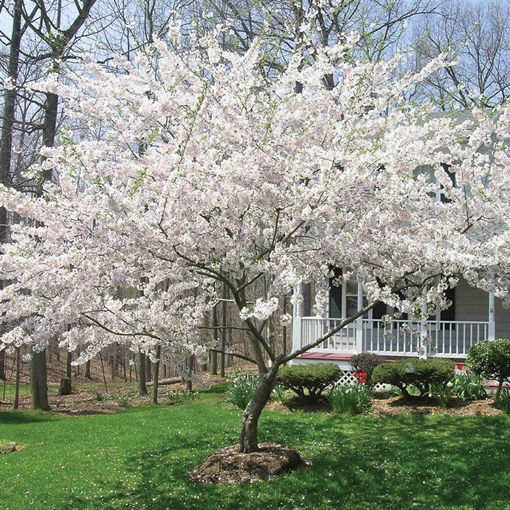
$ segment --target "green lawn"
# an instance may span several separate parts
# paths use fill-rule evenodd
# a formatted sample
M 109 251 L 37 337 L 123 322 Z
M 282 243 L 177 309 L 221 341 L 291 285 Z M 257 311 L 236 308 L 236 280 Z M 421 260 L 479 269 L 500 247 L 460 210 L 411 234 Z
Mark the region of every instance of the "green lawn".
M 225 403 L 222 394 L 208 393 L 185 405 L 133 408 L 118 414 L 72 418 L 32 412 L 0 412 L 0 438 L 27 445 L 24 450 L 0 457 L 0 509 L 103 509 L 126 508 L 149 509 L 266 509 L 287 508 L 364 510 L 371 509 L 510 509 L 510 417 L 463 417 L 446 416 L 373 418 L 275 412 L 264 412 L 261 424 L 261 440 L 297 447 L 313 466 L 265 483 L 218 486 L 195 485 L 187 481 L 187 473 L 213 450 L 235 442 L 241 413 Z

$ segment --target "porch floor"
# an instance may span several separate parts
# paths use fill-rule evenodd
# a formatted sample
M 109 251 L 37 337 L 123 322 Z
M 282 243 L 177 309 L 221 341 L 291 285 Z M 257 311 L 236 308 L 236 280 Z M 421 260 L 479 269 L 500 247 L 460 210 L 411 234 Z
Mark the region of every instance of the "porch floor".
M 340 361 L 349 362 L 350 360 L 356 354 L 349 353 L 335 352 L 331 352 L 309 351 L 296 358 L 298 360 L 305 360 L 328 361 L 336 362 Z M 404 358 L 405 357 L 412 358 L 417 356 L 408 355 L 402 356 L 393 356 L 383 355 L 384 361 L 389 362 Z M 445 359 L 450 359 L 456 363 L 460 365 L 465 365 L 465 359 L 452 356 Z

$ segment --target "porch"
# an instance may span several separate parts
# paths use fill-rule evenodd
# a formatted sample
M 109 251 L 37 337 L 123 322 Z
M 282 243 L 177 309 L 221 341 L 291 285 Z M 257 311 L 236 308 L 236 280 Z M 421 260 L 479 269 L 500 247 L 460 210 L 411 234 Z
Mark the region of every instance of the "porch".
M 464 359 L 471 346 L 480 341 L 493 338 L 490 321 L 454 321 L 432 320 L 424 322 L 401 320 L 384 321 L 380 319 L 371 319 L 363 318 L 349 324 L 317 346 L 310 352 L 351 355 L 362 352 L 370 352 L 392 357 L 406 356 L 410 357 L 424 355 L 460 359 Z M 293 349 L 300 348 L 312 343 L 340 324 L 342 318 L 303 317 L 295 316 L 293 320 Z

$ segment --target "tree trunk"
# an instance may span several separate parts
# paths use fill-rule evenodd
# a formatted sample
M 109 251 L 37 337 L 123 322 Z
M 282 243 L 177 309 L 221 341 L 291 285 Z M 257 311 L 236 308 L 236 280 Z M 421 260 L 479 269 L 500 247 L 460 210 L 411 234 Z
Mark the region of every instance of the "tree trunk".
M 71 379 L 72 377 L 72 368 L 71 364 L 72 360 L 72 353 L 69 351 L 67 351 L 66 354 L 66 378 Z
M 217 313 L 216 306 L 214 306 L 211 312 L 211 319 L 212 333 L 214 341 L 214 348 L 217 348 L 217 327 L 218 323 L 217 318 Z M 217 375 L 218 371 L 218 359 L 217 352 L 213 351 L 210 351 L 210 370 L 212 375 Z
M 14 398 L 13 409 L 18 409 L 19 407 L 19 397 L 20 375 L 20 358 L 21 356 L 20 351 L 20 347 L 16 347 L 16 364 L 15 387 L 15 393 Z
M 59 395 L 70 395 L 72 392 L 72 382 L 71 378 L 65 377 L 67 378 L 61 378 L 59 391 Z
M 86 363 L 85 368 L 85 378 L 90 379 L 91 379 L 91 362 L 89 359 Z
M 5 360 L 5 350 L 1 350 L 0 353 L 0 380 L 4 380 L 6 379 Z
M 227 304 L 226 300 L 228 296 L 228 293 L 226 284 L 223 284 L 222 293 L 222 319 L 221 342 L 220 367 L 220 373 L 221 377 L 225 377 L 226 355 L 225 356 L 226 345 L 226 341 L 227 329 L 226 331 L 227 323 Z
M 275 384 L 278 367 L 275 363 L 267 373 L 259 375 L 258 382 L 253 396 L 243 413 L 242 423 L 239 438 L 239 447 L 241 453 L 250 453 L 258 450 L 258 421 L 261 413 L 268 401 Z
M 47 384 L 46 351 L 38 352 L 32 351 L 31 366 L 31 384 L 32 408 L 35 409 L 48 411 L 50 408 L 48 401 Z
M 158 359 L 154 365 L 153 376 L 153 402 L 154 404 L 158 404 L 158 393 L 159 375 L 159 371 L 161 351 L 161 346 L 157 346 L 156 355 Z
M 140 352 L 139 355 L 139 390 L 141 395 L 147 395 L 146 366 L 146 357 L 144 353 Z
M 147 382 L 151 381 L 152 377 L 152 363 L 149 357 L 147 356 L 145 356 L 146 362 L 146 375 L 145 373 L 146 380 Z

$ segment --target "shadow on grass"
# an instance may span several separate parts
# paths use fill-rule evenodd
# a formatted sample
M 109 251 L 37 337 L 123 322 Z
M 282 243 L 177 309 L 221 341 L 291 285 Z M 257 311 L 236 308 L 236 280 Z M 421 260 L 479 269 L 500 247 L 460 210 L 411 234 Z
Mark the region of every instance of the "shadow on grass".
M 40 411 L 15 411 L 12 410 L 8 411 L 0 411 L 0 424 L 18 424 L 38 422 L 44 422 L 51 421 L 57 419 L 54 414 L 46 412 Z
M 236 509 L 282 508 L 345 509 L 440 509 L 505 509 L 510 498 L 510 434 L 507 420 L 501 417 L 481 418 L 399 416 L 380 419 L 360 417 L 351 418 L 299 416 L 272 413 L 265 416 L 261 428 L 261 442 L 272 442 L 297 448 L 305 458 L 312 461 L 312 466 L 264 483 L 217 486 L 193 484 L 187 480 L 188 472 L 214 450 L 232 443 L 237 430 L 229 430 L 226 437 L 214 423 L 204 437 L 186 439 L 185 432 L 154 448 L 126 458 L 126 482 L 120 481 L 102 486 L 102 495 L 93 501 L 76 498 L 69 502 L 71 508 L 124 508 L 131 505 L 138 508 L 183 510 L 209 508 Z
M 229 389 L 230 385 L 230 383 L 226 382 L 221 382 L 223 383 L 218 383 L 211 386 L 207 389 L 203 390 L 200 390 L 200 393 L 209 394 L 220 394 L 224 393 Z

